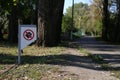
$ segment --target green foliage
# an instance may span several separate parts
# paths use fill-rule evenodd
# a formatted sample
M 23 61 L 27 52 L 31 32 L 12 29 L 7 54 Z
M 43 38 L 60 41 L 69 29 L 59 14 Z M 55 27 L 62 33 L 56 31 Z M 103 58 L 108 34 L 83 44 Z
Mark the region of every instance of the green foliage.
M 73 33 L 73 34 L 75 37 L 79 37 L 79 38 L 85 35 L 84 31 L 80 30 L 82 31 L 79 30 L 79 31 Z
M 103 57 L 99 55 L 96 54 L 96 55 L 89 54 L 88 56 L 91 58 L 92 58 L 93 61 L 97 63 L 102 63 L 103 61 Z
M 71 30 L 72 28 L 72 18 L 66 15 L 63 16 L 62 25 L 62 32 L 67 32 Z
M 75 3 L 74 8 L 74 27 L 81 31 L 82 30 L 83 30 L 88 33 L 90 33 L 94 35 L 98 35 L 101 34 L 102 26 L 102 15 L 101 17 L 102 14 L 100 6 L 101 7 L 102 6 L 100 2 L 100 0 L 99 1 L 95 1 L 94 3 L 90 5 L 82 3 Z M 70 7 L 66 10 L 68 11 L 64 14 L 67 16 L 72 17 L 72 7 Z
M 101 64 L 102 69 L 107 70 L 112 70 L 112 67 L 108 64 L 102 63 L 104 64 Z
M 5 38 L 8 39 L 8 36 L 7 38 L 5 37 L 4 39 L 4 36 L 7 36 L 3 34 L 4 32 L 7 33 L 9 32 L 9 40 L 11 35 L 11 37 L 13 36 L 12 31 L 13 30 L 17 29 L 16 30 L 18 29 L 16 28 L 18 23 L 18 18 L 19 20 L 19 21 L 25 24 L 27 24 L 34 23 L 35 21 L 35 11 L 34 6 L 36 2 L 35 1 L 37 0 L 0 0 L 0 36 L 1 40 L 4 40 Z M 12 38 L 10 39 L 16 38 L 13 40 L 16 40 L 17 36 L 18 35 L 16 35 Z M 17 30 L 16 32 L 14 34 L 17 34 Z M 11 26 L 13 27 L 10 27 Z
M 85 22 L 87 21 L 87 17 L 86 14 L 87 16 L 88 5 L 87 4 L 79 3 L 75 3 L 74 8 L 74 24 L 77 29 L 80 29 L 82 27 L 86 24 Z M 72 7 L 69 7 L 67 10 L 66 15 L 70 17 L 72 17 Z
M 94 62 L 98 63 L 102 63 L 104 59 L 103 58 L 103 57 L 97 54 L 92 54 L 88 51 L 87 50 L 82 48 L 78 48 L 78 50 L 81 50 L 79 51 L 85 54 L 85 55 L 91 58 Z
M 27 19 L 28 21 L 28 19 L 32 19 L 35 15 L 35 11 L 33 10 L 35 10 L 36 0 L 1 0 L 0 3 L 0 10 L 1 11 L 4 13 L 2 14 L 7 14 L 8 15 L 9 14 L 10 16 L 14 7 L 17 8 L 17 9 L 19 13 L 17 15 L 17 11 L 16 13 L 18 18 L 21 18 L 23 21 Z M 2 13 L 0 12 L 0 14 Z
M 102 1 L 100 0 L 93 0 L 92 4 L 90 6 L 90 10 L 91 16 L 90 20 L 91 20 L 92 31 L 94 34 L 95 35 L 101 35 L 102 29 Z

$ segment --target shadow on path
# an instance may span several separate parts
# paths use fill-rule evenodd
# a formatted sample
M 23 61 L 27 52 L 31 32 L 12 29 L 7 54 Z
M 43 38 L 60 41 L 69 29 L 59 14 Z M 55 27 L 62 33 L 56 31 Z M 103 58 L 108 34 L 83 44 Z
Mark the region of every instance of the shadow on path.
M 68 66 L 79 67 L 89 69 L 101 71 L 104 70 L 96 64 L 89 58 L 85 56 L 75 55 L 67 53 L 68 54 L 54 55 L 38 56 L 33 56 L 25 55 L 21 57 L 21 63 L 22 61 L 21 65 L 28 64 L 44 64 L 57 65 Z M 115 66 L 116 70 L 120 70 L 120 65 L 119 67 L 120 61 L 120 57 L 119 48 L 120 50 L 119 46 L 112 45 L 108 45 L 100 43 L 101 42 L 95 41 L 96 40 L 92 37 L 85 37 L 83 38 L 78 40 L 78 41 L 71 43 L 72 46 L 71 47 L 75 48 L 79 46 L 80 46 L 89 50 L 94 51 L 101 51 L 97 53 L 97 54 L 102 56 L 108 63 L 117 64 L 119 65 Z M 0 53 L 0 64 L 9 65 L 13 64 L 17 64 L 17 56 L 15 56 L 13 55 Z M 77 43 L 77 46 L 74 46 L 74 44 L 76 45 Z M 107 50 L 107 53 L 102 53 L 105 52 L 106 52 Z M 110 55 L 109 52 L 112 52 Z M 95 55 L 96 55 L 96 53 L 92 54 Z M 114 52 L 119 52 L 117 53 Z
M 54 55 L 40 56 L 30 56 L 28 55 L 20 57 L 22 58 L 21 63 L 22 61 L 21 65 L 28 64 L 46 64 L 57 65 L 68 66 L 81 67 L 89 69 L 97 70 L 101 70 L 101 68 L 95 67 L 93 64 L 92 60 L 85 56 L 78 56 L 70 54 L 65 54 L 61 55 Z M 0 54 L 0 64 L 5 64 L 3 65 L 7 64 L 5 65 L 10 64 L 17 64 L 17 63 L 16 59 L 17 61 L 17 56 L 10 55 Z
M 119 51 L 120 53 L 120 45 L 114 45 L 108 44 L 102 41 L 99 41 L 95 40 L 95 37 L 91 37 L 87 36 L 88 37 L 83 37 L 77 40 L 77 41 L 81 47 L 93 50 L 102 51 Z
M 102 56 L 104 60 L 112 66 L 115 67 L 120 70 L 120 45 L 116 45 L 108 44 L 102 41 L 98 41 L 94 39 L 96 38 L 92 37 L 86 36 L 88 37 L 83 37 L 77 40 L 78 44 L 79 42 L 80 47 L 82 47 L 88 50 L 91 54 L 96 55 L 96 54 Z

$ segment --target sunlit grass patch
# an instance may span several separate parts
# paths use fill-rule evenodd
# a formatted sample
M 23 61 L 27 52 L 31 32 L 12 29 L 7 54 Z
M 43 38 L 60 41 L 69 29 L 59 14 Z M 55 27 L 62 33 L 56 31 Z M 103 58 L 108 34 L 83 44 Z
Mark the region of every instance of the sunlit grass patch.
M 2 75 L 0 79 L 4 79 L 11 80 L 9 79 L 15 80 L 19 80 L 17 79 L 22 80 L 77 80 L 77 75 L 73 75 L 70 73 L 65 72 L 60 70 L 60 66 L 55 65 L 57 66 L 48 65 L 44 64 L 45 65 L 37 64 L 31 64 L 33 65 L 29 64 L 24 64 L 26 65 L 20 65 L 12 69 L 8 72 L 6 74 Z
M 79 47 L 78 50 L 86 56 L 90 55 L 91 53 L 86 50 L 86 49 Z
M 101 64 L 102 69 L 107 70 L 112 70 L 112 67 L 108 64 L 102 63 L 104 64 Z
M 28 46 L 27 48 L 23 49 L 23 55 L 36 55 L 40 56 L 43 55 L 47 55 L 60 54 L 66 49 L 62 47 L 44 47 L 46 48 L 32 46 Z
M 80 52 L 84 54 L 86 56 L 87 56 L 93 60 L 91 61 L 93 61 L 97 63 L 102 63 L 103 61 L 103 57 L 97 54 L 91 54 L 90 52 L 83 48 L 79 48 L 77 49 L 81 51 Z
M 27 46 L 27 47 L 23 49 L 23 53 L 21 55 L 21 65 L 17 65 L 17 60 L 18 54 L 17 45 L 15 46 L 10 47 L 10 45 L 4 45 L 0 46 L 0 79 L 13 80 L 18 80 L 16 79 L 23 80 L 42 80 L 40 79 L 45 80 L 68 80 L 72 79 L 73 80 L 77 80 L 76 75 L 75 76 L 70 74 L 70 73 L 65 72 L 61 73 L 60 70 L 60 66 L 56 65 L 48 64 L 50 63 L 47 63 L 52 61 L 54 64 L 54 60 L 58 60 L 55 58 L 60 57 L 58 56 L 64 53 L 62 52 L 66 50 L 65 49 L 64 47 L 46 47 L 46 48 L 31 46 Z M 12 66 L 15 65 L 17 66 Z
M 113 70 L 112 72 L 114 73 L 113 76 L 118 77 L 116 78 L 120 79 L 120 70 Z
M 10 78 L 14 80 L 19 79 L 24 79 L 31 80 L 35 79 L 36 80 L 40 80 L 42 78 L 47 78 L 53 75 L 51 74 L 54 74 L 54 69 L 55 69 L 57 73 L 59 68 L 58 66 L 54 66 L 54 67 L 49 65 L 45 65 L 35 64 L 29 65 L 31 64 L 24 64 L 26 65 L 21 65 L 15 68 L 10 70 L 9 72 L 2 76 L 3 80 L 5 78 L 6 79 L 10 79 Z
M 7 44 L 1 43 L 0 44 L 0 54 L 5 54 L 3 55 L 7 54 L 16 55 L 18 51 L 17 49 L 17 45 L 9 44 L 5 43 Z
M 35 62 L 40 63 L 44 63 L 45 59 L 48 59 L 43 57 L 45 56 L 49 56 L 48 57 L 51 55 L 54 55 L 52 56 L 62 54 L 65 49 L 64 47 L 46 47 L 46 48 L 31 46 L 27 46 L 27 47 L 23 49 L 23 53 L 21 53 L 21 61 L 24 63 L 30 62 L 34 63 Z M 3 45 L 5 46 L 1 46 L 0 49 L 0 63 L 5 64 L 14 64 L 12 63 L 16 64 L 17 63 L 18 51 L 17 45 L 13 47 L 10 47 L 10 44 L 9 46 L 7 45 Z
M 2 70 L 4 68 L 1 64 L 0 66 L 0 70 Z

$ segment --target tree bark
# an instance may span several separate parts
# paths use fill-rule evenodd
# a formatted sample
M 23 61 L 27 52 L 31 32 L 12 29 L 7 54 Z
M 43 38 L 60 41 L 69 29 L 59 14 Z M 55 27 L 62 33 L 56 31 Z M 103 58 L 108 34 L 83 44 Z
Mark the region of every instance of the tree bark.
M 108 34 L 109 36 L 108 32 L 109 24 L 108 26 L 109 18 L 108 5 L 108 0 L 104 0 L 103 3 L 103 25 L 102 36 L 103 40 L 109 41 L 108 40 Z
M 17 12 L 17 7 L 15 6 L 13 6 L 11 13 L 11 15 L 9 17 L 9 34 L 8 38 L 10 42 L 15 43 L 19 42 L 18 41 L 18 21 L 17 14 L 18 10 Z
M 38 11 L 38 34 L 37 45 L 40 46 L 38 45 L 47 46 L 55 46 L 59 44 L 61 37 L 60 39 L 61 35 L 60 37 L 61 33 L 61 28 L 62 18 L 63 12 L 64 0 L 39 0 Z
M 3 35 L 1 25 L 0 27 L 0 41 L 4 40 L 3 39 Z
M 116 42 L 120 42 L 120 21 L 119 23 L 120 19 L 120 0 L 117 0 L 117 12 L 118 10 L 117 18 L 116 23 L 117 21 L 116 26 L 116 31 L 115 29 L 116 33 L 115 36 L 117 37 L 115 38 Z

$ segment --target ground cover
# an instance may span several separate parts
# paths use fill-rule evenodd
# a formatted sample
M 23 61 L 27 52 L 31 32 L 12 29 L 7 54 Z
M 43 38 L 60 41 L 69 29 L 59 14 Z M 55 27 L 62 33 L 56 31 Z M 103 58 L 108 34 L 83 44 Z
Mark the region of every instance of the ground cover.
M 1 43 L 0 46 L 0 80 L 69 80 L 73 79 L 71 80 L 76 80 L 76 76 L 73 74 L 68 72 L 62 71 L 61 72 L 61 68 L 62 66 L 55 65 L 50 63 L 50 62 L 54 62 L 54 59 L 57 60 L 56 58 L 57 58 L 56 56 L 62 55 L 65 49 L 64 47 L 54 47 L 50 48 L 50 47 L 45 48 L 39 47 L 40 48 L 33 46 L 29 46 L 23 50 L 22 56 L 21 59 L 21 63 L 19 66 L 17 63 L 17 45 L 8 44 L 4 43 Z

